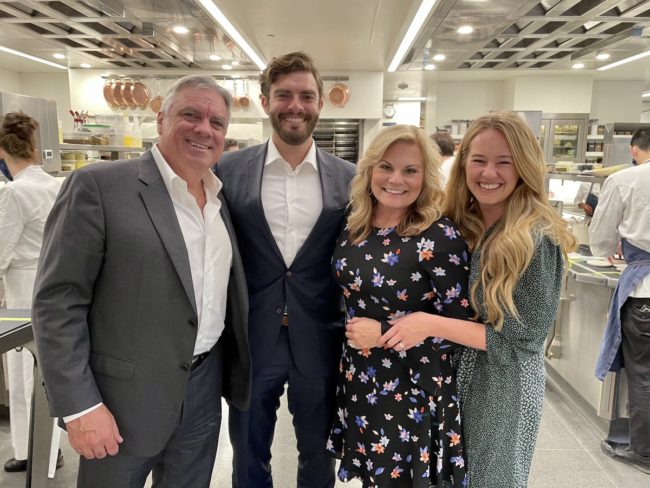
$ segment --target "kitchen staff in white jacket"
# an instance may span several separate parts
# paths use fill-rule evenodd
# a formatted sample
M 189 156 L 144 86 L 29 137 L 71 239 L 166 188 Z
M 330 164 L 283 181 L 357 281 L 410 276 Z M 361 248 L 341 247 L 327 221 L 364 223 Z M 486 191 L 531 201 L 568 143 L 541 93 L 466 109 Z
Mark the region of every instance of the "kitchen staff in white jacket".
M 30 309 L 33 289 L 45 222 L 54 202 L 61 182 L 44 172 L 36 162 L 36 150 L 34 134 L 39 122 L 21 112 L 13 112 L 5 114 L 0 129 L 0 157 L 6 165 L 6 170 L 13 179 L 0 188 L 0 276 L 4 281 L 6 309 Z M 27 462 L 29 422 L 33 384 L 34 361 L 30 352 L 25 349 L 8 351 L 6 355 L 8 374 L 11 437 L 15 456 L 4 464 L 4 470 L 10 472 L 25 471 Z M 58 449 L 60 433 L 55 420 L 50 459 L 49 478 L 54 476 L 55 467 L 63 466 L 63 459 Z

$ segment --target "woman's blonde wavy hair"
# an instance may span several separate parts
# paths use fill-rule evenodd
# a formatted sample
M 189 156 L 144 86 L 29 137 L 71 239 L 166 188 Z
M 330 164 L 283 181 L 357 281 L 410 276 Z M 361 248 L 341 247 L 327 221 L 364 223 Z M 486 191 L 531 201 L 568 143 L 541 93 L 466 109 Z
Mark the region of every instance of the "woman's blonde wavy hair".
M 374 211 L 377 201 L 371 191 L 371 178 L 374 167 L 379 163 L 390 146 L 397 142 L 417 145 L 420 149 L 423 159 L 423 185 L 418 198 L 404 214 L 395 231 L 401 236 L 417 236 L 440 217 L 444 194 L 442 190 L 439 169 L 441 158 L 437 148 L 423 130 L 410 125 L 396 125 L 382 130 L 374 139 L 357 165 L 357 172 L 351 183 L 350 213 L 348 217 L 348 229 L 351 242 L 356 244 L 364 240 L 371 233 Z
M 502 328 L 506 312 L 518 320 L 519 316 L 513 300 L 514 287 L 533 257 L 537 240 L 545 236 L 560 247 L 565 257 L 576 245 L 576 240 L 568 229 L 567 224 L 549 204 L 544 185 L 545 165 L 542 151 L 536 138 L 526 123 L 513 112 L 494 112 L 476 119 L 469 128 L 462 141 L 446 188 L 445 215 L 455 222 L 472 250 L 480 249 L 480 279 L 471 285 L 470 298 L 474 310 L 479 310 L 476 301 L 476 291 L 479 285 L 483 291 L 487 322 L 497 330 Z M 513 192 L 506 201 L 504 214 L 488 237 L 484 238 L 485 231 L 481 211 L 467 185 L 465 169 L 473 140 L 478 134 L 489 128 L 496 129 L 504 135 L 511 151 L 514 165 L 520 178 Z

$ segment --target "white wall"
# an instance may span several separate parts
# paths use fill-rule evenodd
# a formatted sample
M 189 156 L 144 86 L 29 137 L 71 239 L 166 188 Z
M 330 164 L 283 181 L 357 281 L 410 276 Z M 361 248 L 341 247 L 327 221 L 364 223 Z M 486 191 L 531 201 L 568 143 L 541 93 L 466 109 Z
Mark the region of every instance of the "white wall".
M 436 126 L 441 128 L 445 125 L 450 124 L 452 119 L 473 119 L 488 112 L 503 109 L 504 105 L 503 81 L 462 81 L 448 82 L 437 82 L 436 95 L 435 123 L 429 132 L 434 132 Z
M 11 71 L 0 69 L 0 92 L 5 92 L 17 94 L 22 94 L 21 89 L 21 82 L 19 74 Z
M 546 113 L 591 113 L 593 79 L 589 76 L 522 76 L 514 78 L 514 97 L 512 109 L 520 111 L 535 110 L 540 110 Z
M 64 131 L 72 130 L 73 124 L 73 120 L 67 111 L 72 108 L 79 110 L 84 108 L 80 106 L 76 107 L 72 107 L 70 103 L 70 89 L 68 79 L 68 74 L 65 72 L 55 73 L 24 73 L 20 75 L 21 87 L 21 94 L 39 98 L 54 100 L 57 107 L 58 119 L 62 122 Z
M 616 122 L 640 122 L 643 104 L 641 97 L 644 85 L 644 81 L 594 81 L 591 108 L 591 117 L 597 119 L 601 125 Z

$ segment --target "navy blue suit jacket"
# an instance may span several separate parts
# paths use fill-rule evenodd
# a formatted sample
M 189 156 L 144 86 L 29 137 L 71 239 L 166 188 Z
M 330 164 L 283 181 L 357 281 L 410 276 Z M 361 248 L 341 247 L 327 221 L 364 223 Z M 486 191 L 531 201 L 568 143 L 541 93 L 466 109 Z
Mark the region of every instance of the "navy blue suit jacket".
M 321 181 L 323 208 L 317 222 L 288 269 L 266 221 L 261 199 L 262 175 L 268 144 L 264 144 L 225 154 L 217 165 L 217 173 L 223 184 L 223 193 L 227 201 L 243 261 L 249 292 L 249 334 L 253 371 L 258 371 L 268 364 L 282 326 L 281 319 L 286 305 L 288 313 L 290 342 L 295 362 L 301 373 L 309 377 L 323 377 L 334 373 L 339 360 L 344 333 L 344 314 L 340 287 L 336 284 L 331 268 L 333 249 L 344 219 L 344 212 L 349 199 L 349 184 L 355 172 L 355 165 L 317 149 L 317 162 Z

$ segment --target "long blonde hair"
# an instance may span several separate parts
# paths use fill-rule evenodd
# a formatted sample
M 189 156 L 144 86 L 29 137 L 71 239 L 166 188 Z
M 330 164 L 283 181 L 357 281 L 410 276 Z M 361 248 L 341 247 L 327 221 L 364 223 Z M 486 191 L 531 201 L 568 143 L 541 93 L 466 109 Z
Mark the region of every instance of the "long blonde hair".
M 476 119 L 463 138 L 446 188 L 447 196 L 444 207 L 445 214 L 458 225 L 459 229 L 473 251 L 480 249 L 480 278 L 471 285 L 470 295 L 471 303 L 475 310 L 479 310 L 476 301 L 476 289 L 481 286 L 484 296 L 484 305 L 488 323 L 498 330 L 502 328 L 506 312 L 518 320 L 519 316 L 513 300 L 513 293 L 517 282 L 530 263 L 538 240 L 545 236 L 560 247 L 565 257 L 576 245 L 576 240 L 567 228 L 567 224 L 549 204 L 544 185 L 545 165 L 542 152 L 537 140 L 527 124 L 517 115 L 511 112 L 494 112 Z M 489 128 L 496 129 L 504 135 L 511 151 L 514 165 L 520 178 L 513 192 L 506 201 L 504 214 L 488 237 L 484 238 L 485 231 L 481 211 L 466 183 L 466 166 L 473 139 L 481 132 Z
M 362 241 L 370 234 L 372 227 L 374 208 L 377 202 L 371 191 L 371 178 L 374 167 L 379 163 L 390 146 L 398 141 L 419 146 L 423 159 L 423 182 L 421 191 L 417 199 L 403 216 L 396 229 L 399 236 L 411 236 L 418 235 L 440 217 L 443 198 L 443 192 L 441 188 L 439 169 L 441 158 L 436 148 L 424 131 L 416 127 L 407 125 L 396 125 L 382 130 L 373 140 L 362 158 L 358 161 L 356 174 L 351 183 L 351 209 L 348 219 L 348 229 L 351 242 L 356 244 Z

